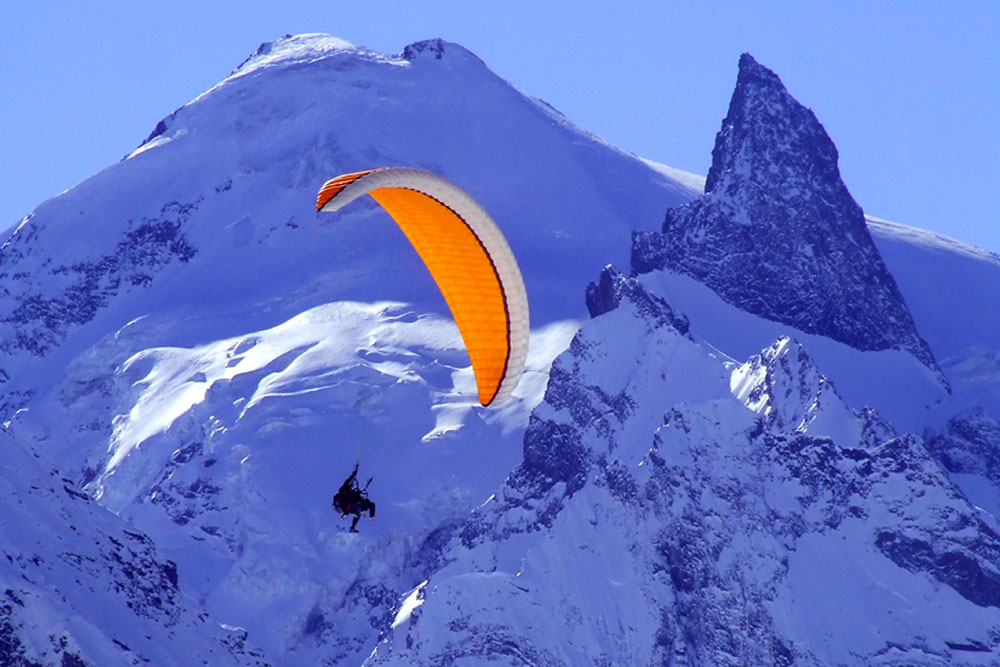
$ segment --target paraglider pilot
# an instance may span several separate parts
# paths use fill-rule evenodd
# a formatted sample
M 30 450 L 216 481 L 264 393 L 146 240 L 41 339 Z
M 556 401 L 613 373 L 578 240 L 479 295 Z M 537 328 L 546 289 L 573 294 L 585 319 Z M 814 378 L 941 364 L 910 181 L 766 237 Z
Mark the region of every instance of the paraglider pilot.
M 349 532 L 357 533 L 356 525 L 363 513 L 368 512 L 370 519 L 375 520 L 375 503 L 368 499 L 365 489 L 361 489 L 357 482 L 358 464 L 356 464 L 353 471 L 343 483 L 333 498 L 333 507 L 342 513 L 342 519 L 346 518 L 349 514 L 354 516 Z

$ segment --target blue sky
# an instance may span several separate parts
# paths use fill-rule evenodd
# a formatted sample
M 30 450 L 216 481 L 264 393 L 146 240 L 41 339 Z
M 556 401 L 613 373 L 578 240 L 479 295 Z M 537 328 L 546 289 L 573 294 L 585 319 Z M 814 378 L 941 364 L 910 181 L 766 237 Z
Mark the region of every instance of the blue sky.
M 407 43 L 438 36 L 464 45 L 518 87 L 549 102 L 577 123 L 630 152 L 685 170 L 706 175 L 716 131 L 726 111 L 740 53 L 747 51 L 780 76 L 793 95 L 815 112 L 839 148 L 842 176 L 866 213 L 938 232 L 1000 252 L 1000 1 L 932 2 L 927 0 L 718 2 L 611 2 L 535 0 L 309 1 L 290 3 L 174 0 L 170 2 L 0 0 L 0 87 L 4 100 L 0 108 L 0 229 L 16 222 L 35 205 L 116 161 L 137 146 L 161 118 L 221 80 L 260 44 L 288 33 L 325 32 L 384 53 L 399 53 Z

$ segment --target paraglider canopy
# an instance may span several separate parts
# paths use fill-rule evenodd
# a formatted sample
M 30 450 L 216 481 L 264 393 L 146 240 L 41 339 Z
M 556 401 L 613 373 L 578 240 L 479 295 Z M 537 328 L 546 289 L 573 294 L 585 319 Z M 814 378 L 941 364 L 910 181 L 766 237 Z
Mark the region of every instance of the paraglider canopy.
M 338 176 L 324 184 L 317 197 L 317 211 L 336 211 L 365 194 L 370 194 L 389 214 L 405 234 L 434 278 L 452 313 L 469 354 L 477 384 L 479 400 L 485 406 L 501 404 L 512 393 L 522 373 L 527 355 L 529 320 L 526 290 L 514 256 L 500 229 L 485 210 L 464 190 L 435 174 L 421 170 L 404 168 L 381 168 Z

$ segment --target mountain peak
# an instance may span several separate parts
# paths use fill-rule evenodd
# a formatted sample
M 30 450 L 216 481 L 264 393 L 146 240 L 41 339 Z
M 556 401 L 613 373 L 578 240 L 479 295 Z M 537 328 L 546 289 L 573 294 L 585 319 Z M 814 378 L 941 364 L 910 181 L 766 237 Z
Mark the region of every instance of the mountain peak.
M 738 87 L 742 77 L 755 77 L 761 80 L 769 80 L 783 86 L 778 75 L 768 68 L 762 65 L 749 53 L 747 52 L 741 54 L 738 66 L 739 70 L 738 83 Z
M 731 379 L 732 393 L 749 408 L 763 417 L 769 429 L 784 432 L 807 433 L 813 436 L 831 437 L 841 443 L 855 442 L 861 437 L 860 422 L 837 392 L 831 380 L 823 374 L 802 345 L 790 337 L 781 337 L 769 347 L 734 370 Z
M 726 117 L 716 138 L 712 163 L 706 182 L 706 194 L 731 187 L 736 177 L 744 187 L 748 179 L 762 188 L 774 188 L 775 170 L 768 165 L 784 165 L 784 175 L 813 174 L 817 181 L 837 190 L 838 204 L 863 226 L 863 215 L 840 178 L 837 149 L 814 113 L 796 100 L 773 71 L 760 64 L 747 52 L 740 57 L 737 80 Z
M 404 60 L 412 62 L 424 60 L 447 60 L 453 58 L 470 58 L 480 64 L 485 64 L 475 54 L 458 44 L 446 41 L 440 38 L 433 38 L 412 43 L 406 46 L 400 55 Z
M 308 33 L 297 35 L 287 34 L 279 39 L 262 43 L 259 47 L 234 70 L 231 76 L 242 76 L 261 69 L 276 66 L 311 62 L 344 53 L 352 53 L 374 57 L 380 55 L 345 40 L 322 33 Z
M 433 39 L 425 40 L 412 43 L 406 46 L 401 55 L 405 60 L 412 61 L 421 58 L 431 58 L 439 60 L 443 59 L 446 49 L 446 42 L 438 37 Z
M 704 196 L 667 212 L 661 234 L 640 233 L 633 243 L 633 272 L 664 268 L 688 274 L 716 291 L 725 301 L 756 315 L 839 341 L 861 350 L 906 349 L 935 372 L 946 385 L 929 348 L 919 334 L 900 292 L 868 232 L 863 211 L 850 194 L 839 173 L 837 149 L 813 112 L 794 99 L 774 73 L 746 54 L 742 54 L 736 87 L 715 143 Z
M 761 91 L 768 91 L 777 96 L 788 96 L 787 90 L 781 80 L 776 73 L 760 63 L 749 53 L 743 53 L 739 60 L 736 91 L 750 89 Z

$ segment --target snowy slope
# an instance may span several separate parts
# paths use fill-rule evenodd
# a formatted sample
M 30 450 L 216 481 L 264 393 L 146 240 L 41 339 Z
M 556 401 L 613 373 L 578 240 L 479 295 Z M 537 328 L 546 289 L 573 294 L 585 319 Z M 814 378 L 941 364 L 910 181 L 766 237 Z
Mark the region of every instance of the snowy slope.
M 337 302 L 313 308 L 274 328 L 192 347 L 146 348 L 125 361 L 112 376 L 109 398 L 91 393 L 67 405 L 38 403 L 42 413 L 64 409 L 73 429 L 110 399 L 116 414 L 103 448 L 92 448 L 87 489 L 104 505 L 157 536 L 159 545 L 175 560 L 187 592 L 228 623 L 245 627 L 274 660 L 340 660 L 366 648 L 398 592 L 411 585 L 412 569 L 420 565 L 420 546 L 441 525 L 457 521 L 486 496 L 515 462 L 526 416 L 540 399 L 550 361 L 577 329 L 574 324 L 555 324 L 535 332 L 524 381 L 504 409 L 480 415 L 472 377 L 454 323 L 434 315 L 418 315 L 404 304 Z M 377 474 L 372 493 L 378 504 L 378 523 L 364 526 L 363 535 L 348 535 L 330 507 L 330 497 L 355 460 L 362 461 L 362 475 Z M 95 384 L 91 367 L 76 369 L 61 388 Z M 66 426 L 48 436 L 50 443 L 69 436 Z M 92 350 L 113 357 L 114 350 Z
M 902 431 L 922 432 L 925 428 L 941 428 L 956 409 L 956 404 L 941 384 L 937 375 L 909 353 L 898 350 L 862 351 L 840 342 L 745 312 L 725 302 L 713 291 L 691 277 L 663 270 L 640 275 L 641 282 L 670 303 L 689 318 L 692 334 L 704 343 L 734 360 L 744 360 L 782 337 L 790 337 L 802 342 L 820 367 L 829 370 L 826 374 L 836 383 L 841 393 L 851 405 L 874 407 Z
M 544 403 L 534 412 L 524 443 L 524 459 L 497 493 L 452 534 L 438 556 L 442 564 L 405 601 L 369 664 L 458 664 L 467 657 L 513 664 L 989 664 L 997 659 L 996 627 L 1000 619 L 1000 541 L 992 521 L 969 504 L 915 436 L 900 436 L 874 412 L 851 410 L 801 346 L 784 338 L 742 365 L 733 365 L 685 333 L 685 322 L 667 303 L 635 281 L 607 273 L 602 278 L 611 308 L 586 324 L 554 366 Z
M 0 563 L 0 665 L 83 664 L 123 665 L 130 664 L 186 665 L 197 661 L 215 665 L 262 664 L 260 653 L 245 645 L 246 632 L 236 627 L 223 627 L 180 590 L 176 563 L 163 557 L 151 539 L 93 501 L 42 457 L 8 434 L 0 432 L 0 551 L 4 556 Z
M 1000 275 L 1000 256 L 937 234 L 877 219 L 869 218 L 869 227 L 882 255 L 898 282 L 918 327 L 939 360 L 956 394 L 967 403 L 988 409 L 993 415 L 1000 417 Z
M 342 215 L 316 215 L 312 206 L 320 184 L 338 173 L 381 165 L 425 167 L 456 182 L 480 200 L 502 227 L 525 270 L 533 320 L 541 325 L 583 314 L 579 292 L 593 266 L 628 256 L 627 231 L 655 221 L 664 207 L 690 198 L 691 187 L 579 130 L 544 104 L 521 94 L 461 47 L 436 41 L 408 49 L 405 57 L 385 57 L 325 36 L 308 35 L 264 46 L 227 80 L 163 120 L 142 147 L 125 160 L 36 209 L 5 243 L 0 254 L 0 349 L 4 354 L 0 371 L 10 379 L 3 401 L 8 414 L 36 390 L 20 384 L 19 362 L 38 369 L 33 357 L 46 355 L 48 369 L 62 369 L 84 349 L 136 318 L 152 315 L 172 330 L 158 342 L 186 344 L 277 325 L 307 308 L 338 299 L 403 300 L 442 313 L 445 305 L 406 240 L 373 202 L 360 203 Z M 204 302 L 218 304 L 206 318 Z M 35 378 L 49 385 L 57 378 Z

